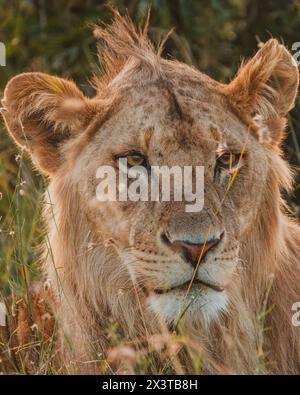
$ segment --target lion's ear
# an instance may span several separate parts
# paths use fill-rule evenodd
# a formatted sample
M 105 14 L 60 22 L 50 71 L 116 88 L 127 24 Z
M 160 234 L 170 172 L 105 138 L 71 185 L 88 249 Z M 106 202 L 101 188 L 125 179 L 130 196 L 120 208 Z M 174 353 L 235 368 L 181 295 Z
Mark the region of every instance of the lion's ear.
M 16 143 L 29 151 L 34 162 L 38 168 L 47 174 L 53 174 L 59 167 L 63 160 L 61 152 L 61 147 L 67 140 L 81 132 L 88 123 L 92 115 L 93 109 L 89 99 L 85 97 L 72 81 L 66 80 L 40 73 L 23 73 L 11 79 L 5 88 L 1 111 L 7 128 Z
M 242 65 L 237 75 L 233 81 L 225 87 L 225 91 L 232 105 L 245 120 L 249 123 L 255 117 L 259 121 L 261 128 L 269 136 L 263 136 L 264 140 L 270 142 L 275 145 L 280 143 L 285 123 L 284 117 L 291 109 L 294 105 L 297 94 L 299 81 L 299 74 L 296 62 L 286 48 L 275 39 L 270 39 L 246 64 Z M 271 125 L 274 129 L 274 133 L 272 133 Z

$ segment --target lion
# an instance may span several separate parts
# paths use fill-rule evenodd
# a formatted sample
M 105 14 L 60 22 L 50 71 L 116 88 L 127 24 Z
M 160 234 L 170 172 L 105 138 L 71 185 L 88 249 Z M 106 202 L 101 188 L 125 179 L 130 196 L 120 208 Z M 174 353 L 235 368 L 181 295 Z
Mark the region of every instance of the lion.
M 5 88 L 2 113 L 8 132 L 17 145 L 28 151 L 35 167 L 49 179 L 44 201 L 44 216 L 47 228 L 42 259 L 43 271 L 55 295 L 52 309 L 61 332 L 61 360 L 68 372 L 98 373 L 101 356 L 107 355 L 110 345 L 106 327 L 108 322 L 116 322 L 126 345 L 149 342 L 156 336 L 173 337 L 178 330 L 200 360 L 200 369 L 202 374 L 300 374 L 300 331 L 292 322 L 292 305 L 300 300 L 300 226 L 291 216 L 282 194 L 292 190 L 293 174 L 282 153 L 287 115 L 295 103 L 299 81 L 297 64 L 287 49 L 274 38 L 266 42 L 251 59 L 242 64 L 235 78 L 227 84 L 218 82 L 189 65 L 162 57 L 163 42 L 154 48 L 147 35 L 147 28 L 136 28 L 128 16 L 121 16 L 115 11 L 113 24 L 95 26 L 94 34 L 99 43 L 99 53 L 106 72 L 94 78 L 95 97 L 86 97 L 73 81 L 37 72 L 28 72 L 13 77 Z M 185 201 L 119 201 L 99 202 L 96 198 L 96 173 L 99 166 L 110 165 L 118 171 L 118 158 L 126 158 L 128 166 L 205 166 L 204 207 L 200 212 L 185 212 Z M 171 354 L 177 372 L 194 372 L 189 353 L 181 346 Z

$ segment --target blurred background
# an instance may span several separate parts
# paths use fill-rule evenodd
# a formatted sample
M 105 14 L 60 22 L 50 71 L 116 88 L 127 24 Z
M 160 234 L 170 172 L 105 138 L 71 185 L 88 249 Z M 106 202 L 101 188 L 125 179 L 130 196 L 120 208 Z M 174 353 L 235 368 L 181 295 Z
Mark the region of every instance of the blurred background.
M 152 7 L 150 27 L 150 36 L 155 42 L 175 26 L 175 30 L 166 44 L 164 54 L 194 65 L 212 77 L 227 82 L 233 77 L 242 58 L 251 56 L 255 51 L 259 42 L 264 41 L 273 36 L 282 41 L 290 48 L 294 42 L 300 42 L 300 0 L 278 0 L 274 1 L 248 0 L 151 0 Z M 94 72 L 101 73 L 101 66 L 97 60 L 95 43 L 88 24 L 99 20 L 110 22 L 111 15 L 106 6 L 107 1 L 87 0 L 0 0 L 0 41 L 6 45 L 6 67 L 0 67 L 0 97 L 8 80 L 17 73 L 28 71 L 42 71 L 73 78 L 87 95 L 94 94 L 88 82 Z M 22 295 L 33 278 L 38 275 L 37 252 L 35 248 L 44 236 L 43 226 L 40 220 L 40 201 L 45 182 L 32 168 L 28 161 L 9 140 L 0 121 L 0 296 L 9 292 Z M 287 198 L 291 208 L 296 216 L 300 217 L 300 104 L 299 100 L 289 119 L 289 132 L 285 147 L 286 155 L 298 174 L 293 195 Z M 112 2 L 123 14 L 127 8 L 134 21 L 139 22 L 144 20 L 150 2 L 146 0 L 121 0 Z

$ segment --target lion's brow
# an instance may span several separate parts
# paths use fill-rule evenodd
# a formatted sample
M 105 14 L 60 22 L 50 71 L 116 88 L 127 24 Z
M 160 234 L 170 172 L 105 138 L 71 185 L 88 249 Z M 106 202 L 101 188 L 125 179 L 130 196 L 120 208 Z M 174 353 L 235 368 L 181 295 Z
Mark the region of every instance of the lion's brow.
M 151 139 L 153 134 L 154 128 L 155 127 L 151 126 L 145 130 L 144 133 L 144 141 L 147 149 L 149 148 L 150 142 Z

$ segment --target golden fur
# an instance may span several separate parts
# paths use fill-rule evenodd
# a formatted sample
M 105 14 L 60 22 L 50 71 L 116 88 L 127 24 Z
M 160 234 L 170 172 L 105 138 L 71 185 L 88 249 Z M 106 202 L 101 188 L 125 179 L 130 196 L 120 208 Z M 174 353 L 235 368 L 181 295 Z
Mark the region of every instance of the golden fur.
M 288 164 L 283 160 L 280 147 L 284 131 L 286 114 L 294 105 L 299 79 L 296 64 L 287 50 L 274 39 L 269 40 L 250 61 L 243 65 L 235 79 L 227 85 L 218 83 L 191 67 L 161 57 L 162 44 L 156 51 L 146 37 L 146 29 L 136 30 L 130 20 L 115 13 L 115 22 L 109 27 L 95 27 L 95 36 L 99 41 L 99 53 L 105 65 L 105 76 L 93 80 L 98 93 L 93 99 L 85 98 L 73 82 L 39 73 L 24 73 L 12 79 L 5 89 L 2 113 L 8 130 L 16 143 L 28 149 L 36 166 L 51 178 L 45 197 L 45 216 L 48 226 L 43 258 L 44 270 L 56 294 L 55 312 L 65 338 L 63 349 L 66 370 L 71 371 L 75 361 L 76 371 L 94 373 L 98 371 L 98 364 L 85 362 L 101 359 L 98 353 L 107 352 L 108 342 L 105 330 L 109 317 L 118 322 L 125 339 L 148 339 L 174 325 L 173 312 L 181 294 L 175 290 L 172 297 L 153 295 L 153 289 L 170 287 L 180 279 L 187 281 L 193 271 L 190 266 L 158 241 L 157 235 L 166 230 L 175 237 L 194 238 L 203 235 L 225 232 L 224 241 L 199 266 L 199 275 L 226 285 L 225 297 L 208 290 L 199 299 L 211 301 L 202 308 L 197 302 L 183 317 L 181 331 L 201 357 L 201 372 L 206 373 L 269 373 L 300 374 L 300 330 L 292 325 L 292 304 L 300 300 L 300 227 L 289 215 L 280 194 L 291 189 L 292 178 Z M 149 160 L 158 165 L 205 165 L 205 208 L 199 213 L 184 213 L 182 201 L 154 205 L 146 202 L 110 202 L 101 204 L 95 200 L 96 170 L 102 164 L 113 164 L 112 156 L 132 149 L 147 152 Z M 228 194 L 225 190 L 231 176 L 222 171 L 215 175 L 216 152 L 229 149 L 245 153 L 238 173 Z M 178 355 L 177 372 L 193 372 L 189 357 L 182 351 Z

